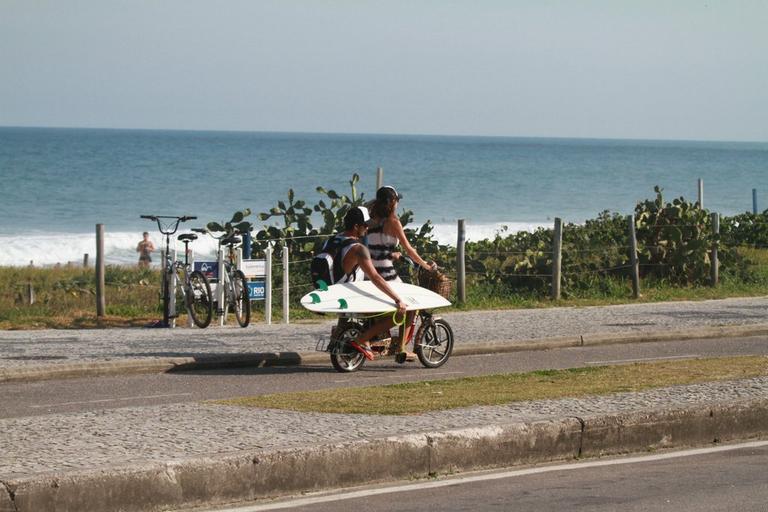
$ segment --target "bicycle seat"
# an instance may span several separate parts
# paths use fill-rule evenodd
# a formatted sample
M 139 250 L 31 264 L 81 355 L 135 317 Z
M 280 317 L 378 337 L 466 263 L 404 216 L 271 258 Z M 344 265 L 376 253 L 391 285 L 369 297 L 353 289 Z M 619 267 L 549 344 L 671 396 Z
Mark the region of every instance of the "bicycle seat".
M 177 237 L 179 241 L 185 242 L 189 241 L 193 241 L 197 239 L 199 237 L 195 234 L 182 234 Z
M 240 243 L 241 242 L 241 238 L 237 236 L 233 236 L 221 240 L 221 245 L 232 245 L 232 246 Z

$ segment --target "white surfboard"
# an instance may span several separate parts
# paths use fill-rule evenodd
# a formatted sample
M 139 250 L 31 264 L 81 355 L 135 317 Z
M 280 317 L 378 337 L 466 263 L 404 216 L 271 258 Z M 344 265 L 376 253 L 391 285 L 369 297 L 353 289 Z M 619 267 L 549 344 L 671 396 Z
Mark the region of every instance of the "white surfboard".
M 356 282 L 331 285 L 326 291 L 316 290 L 305 295 L 301 300 L 302 306 L 311 311 L 321 313 L 382 313 L 396 311 L 395 302 L 380 290 L 370 281 L 360 281 Z M 407 311 L 426 309 L 431 309 L 450 306 L 450 301 L 426 288 L 404 283 L 390 283 L 389 284 L 405 303 Z

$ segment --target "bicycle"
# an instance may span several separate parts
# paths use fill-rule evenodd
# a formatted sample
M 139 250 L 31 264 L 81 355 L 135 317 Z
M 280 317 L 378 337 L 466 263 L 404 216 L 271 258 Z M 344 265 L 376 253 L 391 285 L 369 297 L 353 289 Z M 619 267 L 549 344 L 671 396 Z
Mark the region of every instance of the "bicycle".
M 244 328 L 249 325 L 251 313 L 247 281 L 243 272 L 237 268 L 236 248 L 242 244 L 242 240 L 236 233 L 229 237 L 223 236 L 217 237 L 205 228 L 201 229 L 192 228 L 192 231 L 209 235 L 218 241 L 220 247 L 227 246 L 227 253 L 224 262 L 224 269 L 219 271 L 219 285 L 223 286 L 223 304 L 219 305 L 218 315 L 226 315 L 231 304 L 236 319 L 239 325 Z
M 454 343 L 454 334 L 448 322 L 441 318 L 433 316 L 431 312 L 421 310 L 415 315 L 407 343 L 413 342 L 415 352 L 422 365 L 428 368 L 436 368 L 441 366 L 449 359 Z M 355 341 L 372 323 L 374 319 L 357 317 L 353 315 L 341 316 L 325 351 L 329 352 L 332 365 L 338 372 L 353 372 L 359 370 L 364 364 L 366 360 L 364 355 L 351 346 L 350 342 Z M 402 357 L 399 340 L 390 334 L 389 336 L 371 340 L 370 345 L 375 359 L 389 356 Z
M 420 310 L 414 315 L 406 344 L 413 343 L 415 353 L 423 367 L 436 368 L 442 366 L 451 355 L 454 343 L 454 334 L 448 322 L 440 317 L 435 317 L 430 311 Z M 325 347 L 325 340 L 321 340 L 317 350 L 329 352 L 332 365 L 339 372 L 353 372 L 359 370 L 364 364 L 366 360 L 364 355 L 353 347 L 350 342 L 354 341 L 367 329 L 379 319 L 379 315 L 371 317 L 352 314 L 342 314 L 332 332 L 331 338 Z M 371 340 L 370 345 L 375 359 L 391 356 L 395 356 L 397 363 L 405 362 L 405 354 L 400 351 L 399 339 L 386 332 L 383 336 Z M 419 268 L 418 281 L 424 284 L 427 280 L 423 270 Z M 404 258 L 405 262 L 412 266 L 413 262 L 408 258 Z M 440 289 L 439 293 L 451 293 Z
M 194 216 L 163 216 L 141 215 L 142 218 L 157 222 L 159 231 L 165 236 L 165 258 L 162 276 L 163 322 L 163 327 L 169 327 L 171 319 L 179 317 L 175 308 L 171 315 L 171 292 L 175 300 L 176 292 L 181 295 L 189 315 L 195 325 L 200 328 L 204 328 L 209 325 L 212 317 L 212 296 L 209 282 L 203 273 L 198 271 L 190 271 L 188 244 L 197 239 L 197 235 L 191 234 L 178 235 L 177 239 L 183 242 L 185 247 L 185 256 L 183 262 L 172 258 L 170 250 L 170 237 L 176 233 L 180 223 L 196 219 Z

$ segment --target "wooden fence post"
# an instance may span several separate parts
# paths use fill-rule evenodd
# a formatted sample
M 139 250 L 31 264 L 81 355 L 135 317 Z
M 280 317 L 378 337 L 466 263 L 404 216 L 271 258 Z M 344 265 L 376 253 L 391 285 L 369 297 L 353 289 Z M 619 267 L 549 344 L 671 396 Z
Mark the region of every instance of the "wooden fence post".
M 83 267 L 86 268 L 88 267 L 88 263 L 89 255 L 88 253 L 85 253 L 83 259 Z
M 103 317 L 105 314 L 105 273 L 104 250 L 104 224 L 96 224 L 96 270 L 95 274 L 96 278 L 96 301 L 97 317 Z
M 632 279 L 633 297 L 636 299 L 640 297 L 640 286 L 639 265 L 636 234 L 635 221 L 635 215 L 630 215 L 627 217 L 628 221 L 630 248 L 630 255 Z
M 552 282 L 551 289 L 551 298 L 558 301 L 561 297 L 561 273 L 562 251 L 562 218 L 554 218 L 553 248 Z
M 459 304 L 464 304 L 466 300 L 466 279 L 465 256 L 465 243 L 466 239 L 465 232 L 465 219 L 458 219 L 458 226 L 457 249 L 457 300 Z
M 758 212 L 757 199 L 757 189 L 753 188 L 752 191 L 753 212 L 753 214 L 757 214 Z
M 712 229 L 716 239 L 713 243 L 711 253 L 711 285 L 714 287 L 718 286 L 719 280 L 718 244 L 719 242 L 719 213 L 711 213 L 712 225 Z
M 33 284 L 29 282 L 26 287 L 26 301 L 27 305 L 33 305 L 35 302 L 35 294 Z

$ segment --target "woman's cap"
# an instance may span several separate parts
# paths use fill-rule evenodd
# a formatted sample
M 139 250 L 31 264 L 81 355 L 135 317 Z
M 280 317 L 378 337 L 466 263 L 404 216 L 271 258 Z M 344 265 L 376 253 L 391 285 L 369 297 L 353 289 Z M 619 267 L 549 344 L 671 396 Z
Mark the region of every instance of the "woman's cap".
M 377 190 L 376 196 L 376 200 L 379 201 L 391 200 L 396 198 L 397 200 L 401 200 L 403 197 L 394 187 L 390 186 L 383 186 Z
M 344 223 L 346 228 L 349 229 L 356 225 L 365 224 L 371 219 L 366 208 L 357 206 L 350 209 L 346 214 L 344 218 Z

